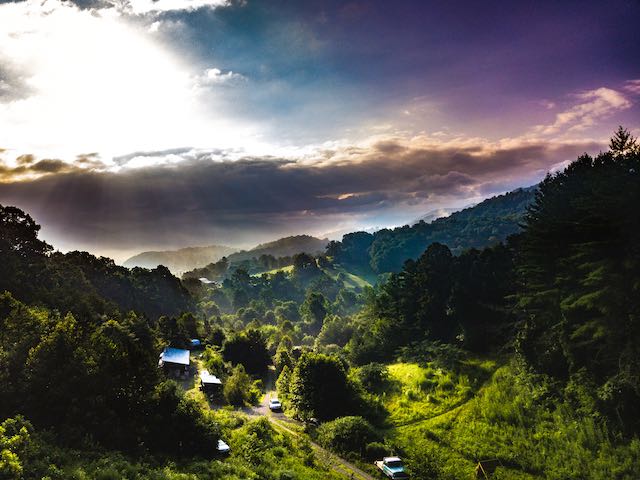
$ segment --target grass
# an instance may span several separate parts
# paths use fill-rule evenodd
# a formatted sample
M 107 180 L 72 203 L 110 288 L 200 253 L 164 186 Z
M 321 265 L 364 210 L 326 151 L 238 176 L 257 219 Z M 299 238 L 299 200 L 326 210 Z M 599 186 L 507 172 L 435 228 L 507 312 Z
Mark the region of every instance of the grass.
M 468 361 L 464 369 L 459 373 L 444 370 L 431 363 L 421 365 L 414 363 L 396 363 L 388 366 L 392 387 L 388 393 L 383 394 L 381 398 L 389 413 L 388 421 L 395 426 L 405 425 L 425 420 L 444 413 L 466 402 L 480 386 L 481 377 L 488 375 L 495 365 L 492 361 Z M 471 372 L 480 371 L 480 378 L 477 376 L 469 377 Z
M 407 456 L 409 465 L 425 468 L 431 478 L 439 480 L 447 479 L 470 478 L 479 459 L 498 459 L 502 464 L 491 478 L 519 480 L 559 480 L 564 479 L 605 480 L 637 480 L 640 476 L 640 440 L 615 441 L 596 417 L 580 415 L 557 400 L 551 403 L 543 401 L 548 392 L 545 383 L 528 377 L 511 364 L 495 369 L 495 364 L 478 360 L 464 367 L 462 371 L 491 373 L 487 382 L 480 381 L 473 375 L 434 370 L 433 366 L 402 363 L 390 365 L 389 370 L 399 388 L 385 399 L 393 425 L 387 432 L 387 441 Z
M 335 267 L 323 269 L 323 272 L 333 279 L 333 280 L 337 280 L 338 275 L 343 273 L 343 283 L 345 287 L 353 288 L 359 290 L 372 286 L 372 284 L 363 277 L 350 272 L 346 270 L 341 267 Z
M 259 272 L 252 275 L 254 277 L 259 277 L 265 274 L 270 275 L 274 275 L 279 272 L 290 273 L 293 271 L 293 265 L 289 265 L 287 266 L 278 268 L 263 272 Z
M 47 478 L 51 480 L 141 480 L 197 480 L 203 478 L 214 480 L 255 480 L 262 479 L 285 480 L 346 480 L 349 476 L 339 474 L 332 469 L 329 461 L 316 454 L 306 439 L 275 429 L 266 418 L 253 419 L 226 407 L 209 413 L 221 428 L 221 437 L 231 446 L 231 455 L 223 457 L 213 455 L 210 459 L 192 458 L 168 458 L 161 456 L 142 455 L 130 456 L 121 453 L 93 448 L 87 451 L 73 450 L 54 446 L 39 440 L 37 444 L 32 446 L 37 452 L 42 464 L 37 467 L 47 475 L 29 476 L 24 478 Z M 11 476 L 6 478 L 23 478 Z
M 325 273 L 335 281 L 340 273 L 342 273 L 344 277 L 343 282 L 346 288 L 348 287 L 360 290 L 366 287 L 370 287 L 371 283 L 361 276 L 355 274 L 347 271 L 339 267 L 335 269 L 333 268 L 323 269 L 324 274 Z M 251 276 L 259 277 L 265 274 L 269 275 L 273 275 L 279 272 L 283 272 L 289 274 L 293 272 L 293 265 L 283 267 L 274 269 L 268 271 L 255 273 Z

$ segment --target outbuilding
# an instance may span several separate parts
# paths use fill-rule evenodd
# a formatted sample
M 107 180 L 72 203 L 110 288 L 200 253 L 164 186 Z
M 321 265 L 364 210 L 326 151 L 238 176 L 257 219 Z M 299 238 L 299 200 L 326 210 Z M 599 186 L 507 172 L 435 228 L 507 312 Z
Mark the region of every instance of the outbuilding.
M 220 393 L 222 389 L 222 381 L 217 377 L 206 370 L 202 370 L 200 373 L 200 388 L 205 394 L 212 395 L 216 395 Z
M 169 347 L 166 347 L 160 355 L 158 365 L 161 368 L 168 374 L 173 374 L 177 375 L 186 374 L 189 372 L 190 362 L 190 354 L 189 350 Z

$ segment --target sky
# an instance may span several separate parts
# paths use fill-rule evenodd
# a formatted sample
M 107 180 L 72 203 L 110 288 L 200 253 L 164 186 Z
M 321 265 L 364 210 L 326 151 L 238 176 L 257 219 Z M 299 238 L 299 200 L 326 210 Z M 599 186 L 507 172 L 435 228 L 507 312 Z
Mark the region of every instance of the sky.
M 25 208 L 42 226 L 41 236 L 62 251 L 80 249 L 122 260 L 143 250 L 214 244 L 246 247 L 286 235 L 306 233 L 335 239 L 350 231 L 402 225 L 433 211 L 459 208 L 515 188 L 532 185 L 585 152 L 595 154 L 606 149 L 610 135 L 621 124 L 640 135 L 639 1 L 445 1 L 124 0 L 0 1 L 0 203 Z

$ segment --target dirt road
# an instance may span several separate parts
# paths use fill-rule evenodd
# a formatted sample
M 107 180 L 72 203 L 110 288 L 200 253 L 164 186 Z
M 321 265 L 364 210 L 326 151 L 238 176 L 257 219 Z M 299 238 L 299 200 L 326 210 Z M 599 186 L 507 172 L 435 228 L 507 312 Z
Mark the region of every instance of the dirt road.
M 308 439 L 307 436 L 296 431 L 291 427 L 301 425 L 300 423 L 287 417 L 281 412 L 271 412 L 268 406 L 269 400 L 276 393 L 271 391 L 266 393 L 261 403 L 257 406 L 243 409 L 246 414 L 254 417 L 261 416 L 265 416 L 272 424 L 276 429 L 296 437 L 303 437 Z M 341 458 L 317 444 L 309 440 L 310 444 L 316 455 L 320 458 L 333 470 L 349 479 L 358 480 L 380 480 L 363 471 L 354 465 Z

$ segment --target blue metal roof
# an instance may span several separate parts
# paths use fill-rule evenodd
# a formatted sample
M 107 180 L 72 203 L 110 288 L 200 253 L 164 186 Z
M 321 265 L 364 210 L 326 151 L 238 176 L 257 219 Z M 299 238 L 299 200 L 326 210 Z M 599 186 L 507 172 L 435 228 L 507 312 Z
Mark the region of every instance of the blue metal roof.
M 160 360 L 165 363 L 171 363 L 183 365 L 190 365 L 190 354 L 189 350 L 166 347 L 160 356 Z
M 192 339 L 190 340 L 190 344 L 192 347 L 196 347 L 201 346 L 201 341 L 198 339 Z

